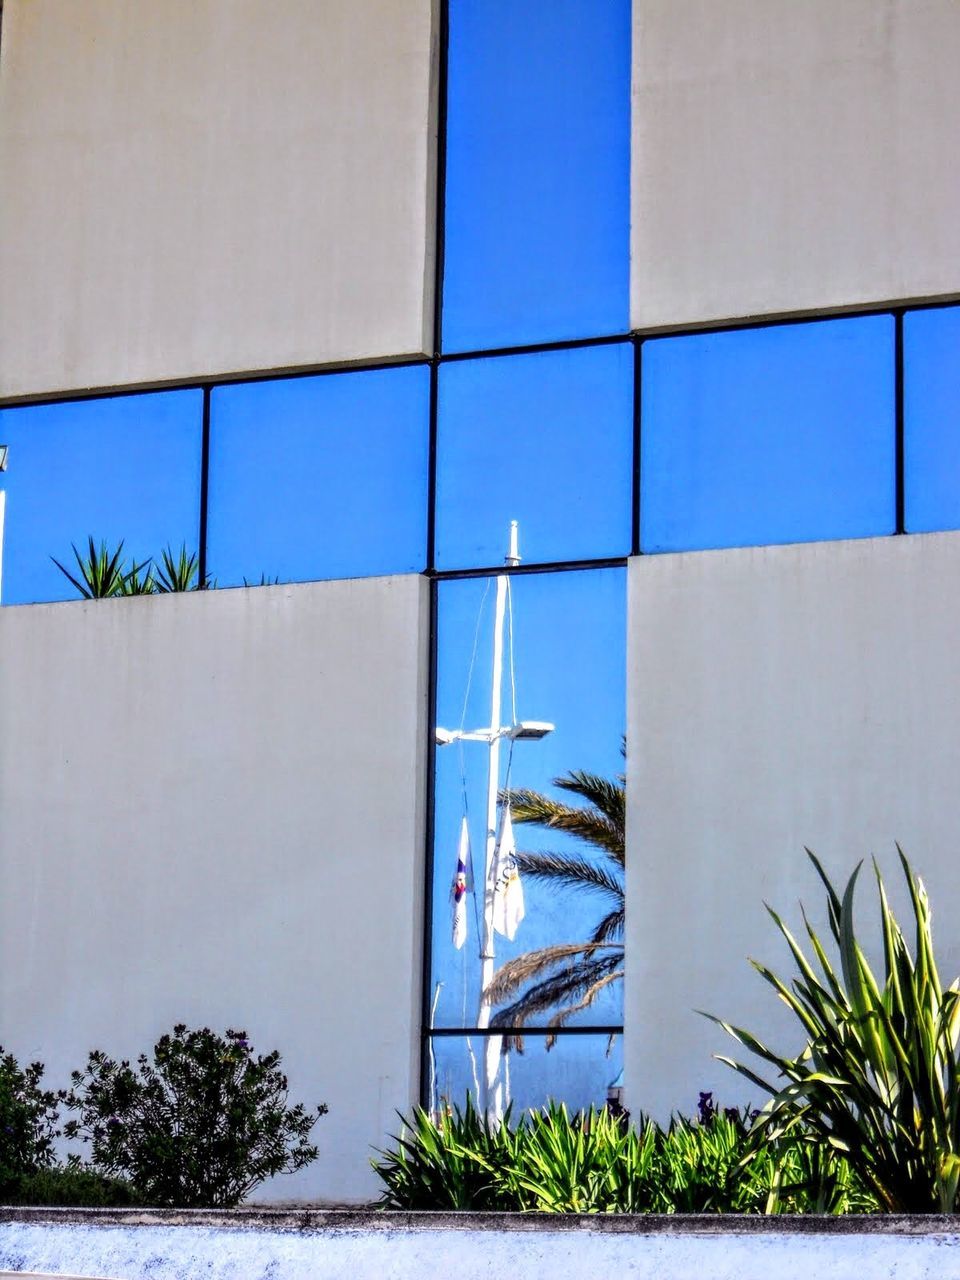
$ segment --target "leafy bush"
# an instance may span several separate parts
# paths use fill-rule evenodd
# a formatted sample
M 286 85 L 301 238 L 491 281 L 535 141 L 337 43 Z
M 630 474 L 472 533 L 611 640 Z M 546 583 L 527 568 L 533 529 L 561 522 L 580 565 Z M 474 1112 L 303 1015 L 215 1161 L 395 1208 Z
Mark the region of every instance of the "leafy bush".
M 129 1182 L 105 1176 L 92 1170 L 72 1165 L 39 1169 L 19 1175 L 4 1188 L 2 1199 L 7 1205 L 105 1208 L 134 1206 L 143 1202 Z
M 206 1028 L 191 1032 L 181 1023 L 156 1043 L 152 1063 L 142 1054 L 135 1069 L 126 1061 L 114 1061 L 98 1050 L 90 1054 L 86 1069 L 72 1074 L 72 1088 L 61 1096 L 67 1108 L 79 1114 L 64 1126 L 64 1134 L 91 1142 L 91 1164 L 101 1173 L 127 1178 L 147 1203 L 183 1207 L 231 1207 L 241 1202 L 253 1188 L 269 1176 L 297 1171 L 317 1158 L 317 1149 L 307 1141 L 311 1128 L 326 1106 L 308 1112 L 302 1105 L 288 1106 L 288 1081 L 281 1071 L 279 1053 L 255 1056 L 244 1031 L 228 1030 L 223 1037 Z
M 816 960 L 812 963 L 775 911 L 769 911 L 800 969 L 789 986 L 763 965 L 752 963 L 799 1019 L 806 1043 L 794 1058 L 772 1051 L 746 1030 L 720 1023 L 741 1045 L 773 1066 L 787 1083 L 770 1084 L 747 1066 L 723 1059 L 772 1096 L 757 1121 L 758 1133 L 774 1143 L 806 1132 L 823 1148 L 842 1153 L 854 1175 L 872 1190 L 884 1209 L 896 1212 L 957 1212 L 960 1177 L 960 998 L 957 981 L 944 990 L 934 958 L 930 909 L 924 887 L 898 848 L 911 902 L 916 943 L 913 956 L 890 908 L 882 877 L 874 863 L 879 902 L 884 972 L 880 981 L 874 976 L 854 927 L 854 896 L 860 866 L 852 873 L 841 899 L 814 855 L 807 851 L 826 889 L 830 931 L 840 959 L 837 967 L 804 913 L 804 925 Z
M 391 1209 L 469 1209 L 561 1212 L 780 1213 L 870 1211 L 877 1207 L 842 1157 L 800 1132 L 774 1142 L 757 1142 L 747 1113 L 716 1110 L 709 1095 L 703 1095 L 697 1120 L 674 1117 L 666 1130 L 646 1118 L 635 1128 L 603 1109 L 570 1116 L 563 1105 L 552 1104 L 512 1125 L 508 1114 L 498 1128 L 477 1114 L 471 1103 L 433 1119 L 423 1110 L 416 1111 L 391 1150 L 373 1165 L 385 1186 L 380 1205 Z
M 41 1089 L 44 1068 L 42 1063 L 33 1063 L 22 1069 L 13 1055 L 4 1053 L 0 1047 L 0 1196 L 6 1196 L 8 1188 L 20 1177 L 51 1166 L 54 1159 L 53 1141 L 59 1136 L 57 1099 L 55 1093 Z

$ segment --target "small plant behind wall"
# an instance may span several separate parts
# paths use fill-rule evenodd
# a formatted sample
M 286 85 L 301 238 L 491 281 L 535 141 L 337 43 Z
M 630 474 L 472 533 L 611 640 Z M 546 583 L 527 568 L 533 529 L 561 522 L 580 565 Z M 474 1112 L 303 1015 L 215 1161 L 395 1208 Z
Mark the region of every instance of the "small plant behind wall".
M 838 959 L 831 961 L 826 947 L 804 913 L 803 920 L 814 958 L 810 960 L 776 912 L 768 908 L 800 972 L 789 984 L 758 962 L 751 962 L 801 1022 L 805 1043 L 796 1057 L 775 1052 L 747 1031 L 714 1018 L 741 1045 L 776 1069 L 786 1083 L 770 1083 L 749 1067 L 728 1058 L 721 1059 L 772 1096 L 757 1121 L 756 1134 L 770 1142 L 806 1132 L 825 1149 L 839 1152 L 888 1212 L 955 1213 L 960 1207 L 960 1061 L 960 995 L 957 981 L 944 988 L 934 958 L 930 909 L 924 886 L 897 847 L 912 908 L 915 943 L 913 955 L 889 904 L 883 879 L 874 863 L 880 913 L 884 974 L 875 976 L 854 926 L 854 897 L 860 866 L 852 873 L 841 898 L 814 855 L 807 850 L 826 890 L 829 926 Z
M 161 552 L 158 562 L 152 557 L 139 563 L 133 560 L 126 561 L 123 556 L 124 540 L 111 550 L 103 539 L 98 545 L 90 535 L 85 555 L 74 544 L 70 544 L 76 564 L 76 574 L 51 555 L 53 562 L 84 599 L 99 599 L 126 596 L 176 593 L 210 589 L 217 585 L 209 576 L 200 579 L 198 553 L 189 551 L 184 543 L 176 553 L 169 545 Z
M 309 1143 L 310 1130 L 327 1107 L 310 1110 L 288 1104 L 288 1080 L 281 1070 L 279 1052 L 256 1056 L 244 1031 L 228 1030 L 223 1037 L 206 1028 L 190 1031 L 181 1023 L 156 1043 L 152 1061 L 141 1054 L 135 1067 L 94 1050 L 84 1070 L 72 1073 L 72 1088 L 61 1096 L 66 1107 L 77 1115 L 64 1126 L 64 1135 L 90 1142 L 92 1167 L 108 1175 L 127 1178 L 148 1204 L 177 1207 L 233 1207 L 268 1177 L 301 1169 L 317 1158 L 317 1148 Z

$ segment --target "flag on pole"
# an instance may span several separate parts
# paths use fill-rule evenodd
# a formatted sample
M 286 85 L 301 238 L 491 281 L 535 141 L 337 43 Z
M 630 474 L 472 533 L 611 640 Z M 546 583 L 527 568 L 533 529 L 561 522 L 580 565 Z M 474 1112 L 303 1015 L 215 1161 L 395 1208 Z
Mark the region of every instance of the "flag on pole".
M 502 809 L 501 825 L 494 856 L 493 924 L 495 930 L 510 940 L 514 938 L 517 928 L 524 916 L 524 906 L 523 893 L 516 856 L 516 849 L 509 806 L 505 804 Z
M 453 919 L 452 938 L 454 947 L 459 950 L 463 947 L 467 936 L 467 911 L 466 907 L 467 889 L 467 870 L 469 863 L 469 833 L 467 819 L 464 814 L 461 829 L 456 874 L 452 885 Z

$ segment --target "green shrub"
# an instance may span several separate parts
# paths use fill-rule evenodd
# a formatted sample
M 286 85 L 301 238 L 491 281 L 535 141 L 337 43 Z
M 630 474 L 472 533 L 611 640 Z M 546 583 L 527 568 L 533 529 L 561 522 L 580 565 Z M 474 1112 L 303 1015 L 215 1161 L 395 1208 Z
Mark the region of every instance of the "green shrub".
M 22 1069 L 13 1055 L 4 1053 L 0 1047 L 0 1196 L 6 1195 L 6 1188 L 22 1176 L 50 1166 L 54 1159 L 54 1140 L 59 1136 L 57 1099 L 55 1093 L 41 1089 L 44 1068 L 42 1063 L 32 1063 Z
M 243 1031 L 228 1030 L 223 1037 L 206 1028 L 192 1032 L 180 1024 L 156 1043 L 152 1063 L 142 1054 L 135 1069 L 126 1061 L 115 1062 L 100 1051 L 91 1052 L 85 1071 L 73 1073 L 71 1090 L 62 1096 L 66 1107 L 79 1115 L 64 1126 L 65 1136 L 90 1142 L 92 1167 L 104 1174 L 127 1178 L 147 1204 L 182 1207 L 229 1207 L 240 1203 L 254 1187 L 272 1175 L 297 1171 L 317 1158 L 317 1149 L 308 1142 L 310 1131 L 326 1106 L 308 1112 L 302 1105 L 288 1106 L 288 1081 L 280 1070 L 278 1052 L 256 1057 Z
M 91 1170 L 68 1165 L 41 1169 L 19 1175 L 4 1188 L 3 1201 L 7 1205 L 104 1208 L 135 1206 L 143 1202 L 129 1182 L 108 1177 Z
M 922 884 L 898 848 L 912 909 L 916 945 L 913 955 L 889 906 L 883 880 L 876 866 L 884 972 L 879 982 L 872 971 L 854 926 L 854 895 L 860 866 L 851 876 L 841 899 L 813 854 L 808 852 L 827 892 L 829 926 L 840 962 L 834 962 L 804 913 L 804 923 L 814 957 L 812 963 L 777 914 L 770 911 L 800 971 L 789 986 L 763 965 L 752 962 L 801 1023 L 805 1043 L 796 1057 L 776 1053 L 743 1029 L 720 1023 L 741 1045 L 773 1066 L 786 1083 L 769 1083 L 747 1066 L 723 1059 L 772 1096 L 757 1121 L 757 1133 L 768 1142 L 780 1142 L 805 1133 L 822 1149 L 841 1152 L 855 1177 L 873 1192 L 883 1209 L 896 1212 L 957 1212 L 960 1177 L 960 996 L 957 983 L 943 988 L 934 957 L 929 903 Z
M 674 1117 L 665 1130 L 647 1118 L 634 1127 L 603 1109 L 570 1116 L 564 1106 L 551 1103 L 512 1126 L 509 1113 L 499 1128 L 478 1115 L 471 1103 L 435 1118 L 419 1109 L 405 1126 L 392 1152 L 382 1152 L 374 1167 L 384 1184 L 380 1205 L 392 1209 L 460 1209 L 558 1212 L 779 1213 L 871 1211 L 877 1206 L 843 1158 L 801 1131 L 775 1141 L 758 1139 L 745 1112 L 717 1110 L 705 1093 L 696 1120 Z

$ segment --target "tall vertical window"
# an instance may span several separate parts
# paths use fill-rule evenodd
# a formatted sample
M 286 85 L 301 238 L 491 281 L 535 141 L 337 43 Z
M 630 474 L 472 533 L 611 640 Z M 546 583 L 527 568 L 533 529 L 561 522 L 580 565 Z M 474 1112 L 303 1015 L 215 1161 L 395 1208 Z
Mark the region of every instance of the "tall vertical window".
M 201 459 L 202 394 L 198 389 L 121 396 L 0 410 L 0 442 L 9 445 L 9 465 L 0 482 L 7 491 L 2 584 L 4 603 L 14 604 L 75 598 L 77 592 L 53 561 L 54 557 L 77 576 L 78 570 L 72 546 L 85 556 L 89 537 L 115 551 L 122 541 L 125 563 L 146 561 L 168 546 L 195 554 L 198 545 Z
M 443 320 L 443 347 L 452 352 L 624 332 L 629 328 L 629 218 L 631 30 L 631 0 L 450 0 Z
M 910 312 L 904 318 L 904 479 L 906 532 L 960 529 L 960 306 Z
M 462 1103 L 467 1093 L 488 1110 L 537 1105 L 554 1096 L 576 1106 L 603 1102 L 620 1069 L 616 1033 L 622 1022 L 624 939 L 623 739 L 625 711 L 625 570 L 618 568 L 445 580 L 438 584 L 437 747 L 431 975 L 428 1038 L 430 1104 Z
M 420 571 L 425 563 L 429 438 L 429 371 L 423 365 L 240 384 L 213 390 L 211 411 L 207 566 L 220 587 L 268 580 L 297 581 Z
M 643 346 L 641 483 L 641 547 L 650 552 L 860 537 L 893 533 L 896 526 L 896 469 L 894 317 L 880 315 L 649 340 Z

